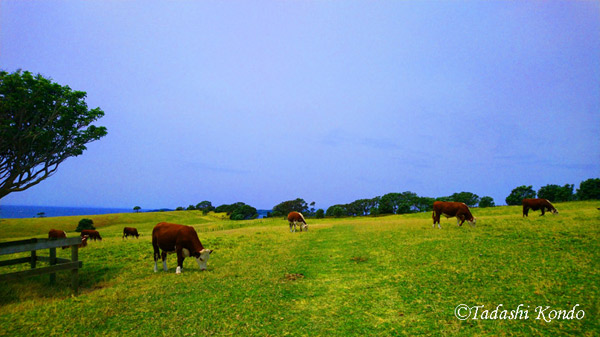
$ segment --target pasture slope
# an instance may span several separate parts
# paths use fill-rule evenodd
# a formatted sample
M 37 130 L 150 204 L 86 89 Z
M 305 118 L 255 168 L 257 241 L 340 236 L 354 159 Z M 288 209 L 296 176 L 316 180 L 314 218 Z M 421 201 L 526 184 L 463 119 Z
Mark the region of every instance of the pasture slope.
M 477 219 L 477 227 L 457 227 L 454 219 L 442 219 L 443 230 L 432 229 L 431 213 L 386 216 L 331 219 L 308 219 L 310 232 L 289 233 L 287 221 L 282 219 L 264 219 L 236 222 L 194 211 L 90 216 L 105 239 L 79 251 L 84 266 L 80 273 L 81 288 L 79 296 L 70 296 L 68 273 L 57 273 L 57 285 L 49 286 L 47 275 L 0 285 L 0 336 L 210 336 L 214 335 L 253 336 L 396 336 L 432 335 L 517 336 L 600 335 L 599 302 L 600 270 L 600 202 L 572 202 L 555 205 L 561 214 L 541 217 L 537 211 L 522 219 L 520 207 L 502 207 L 472 210 Z M 176 256 L 168 256 L 169 272 L 153 272 L 151 229 L 160 220 L 194 225 L 205 247 L 216 250 L 209 260 L 209 270 L 202 273 L 191 259 L 185 259 L 183 275 L 175 275 Z M 71 237 L 80 217 L 36 219 L 7 219 L 0 222 L 0 241 L 45 236 L 50 227 L 65 229 Z M 120 239 L 123 226 L 136 226 L 142 235 L 139 239 Z M 461 303 L 473 308 L 467 320 L 458 320 L 454 311 Z M 575 318 L 563 317 L 573 306 Z M 27 268 L 23 266 L 0 268 L 3 274 L 13 268 Z M 457 314 L 466 315 L 470 310 L 458 308 Z M 68 257 L 68 251 L 58 251 L 59 256 Z M 511 319 L 510 310 L 521 310 Z

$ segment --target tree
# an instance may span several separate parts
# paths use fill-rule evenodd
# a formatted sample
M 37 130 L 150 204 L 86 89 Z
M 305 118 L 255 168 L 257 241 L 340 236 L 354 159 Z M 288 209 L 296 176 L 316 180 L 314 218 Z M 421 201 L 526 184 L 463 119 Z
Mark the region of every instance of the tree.
M 273 216 L 287 216 L 290 212 L 294 211 L 302 213 L 308 213 L 308 205 L 302 198 L 298 198 L 293 200 L 284 201 L 273 207 Z
M 196 205 L 196 209 L 202 211 L 205 216 L 208 212 L 209 212 L 214 210 L 215 208 L 210 201 L 202 201 Z
M 577 190 L 576 195 L 578 200 L 600 200 L 600 178 L 591 178 L 593 179 L 588 179 L 580 183 L 580 186 Z
M 510 195 L 505 199 L 507 205 L 521 205 L 523 200 L 523 199 L 530 198 L 534 198 L 536 197 L 536 193 L 532 188 L 532 186 L 527 186 L 523 185 L 523 186 L 516 187 L 516 188 L 512 190 Z
M 331 206 L 327 209 L 326 214 L 328 216 L 332 216 L 338 218 L 348 214 L 347 213 L 347 212 L 344 206 L 345 205 L 335 205 Z
M 325 214 L 323 213 L 325 213 L 323 209 L 318 209 L 316 212 L 315 218 L 320 219 L 324 218 Z
M 539 189 L 537 194 L 539 198 L 547 199 L 552 202 L 557 202 L 572 201 L 574 197 L 573 192 L 574 185 L 567 184 L 562 187 L 558 185 L 550 184 L 545 186 L 544 186 Z
M 86 144 L 99 139 L 107 134 L 106 127 L 98 127 L 90 124 L 105 115 L 99 107 L 89 110 L 85 101 L 86 93 L 82 91 L 73 91 L 70 87 L 57 84 L 39 74 L 35 75 L 27 71 L 19 70 L 13 73 L 0 70 L 0 199 L 12 192 L 23 191 L 39 183 L 55 173 L 59 165 L 68 158 L 81 155 L 86 148 Z
M 94 230 L 95 228 L 93 225 L 93 220 L 85 218 L 79 221 L 78 226 L 75 231 L 77 232 L 81 232 L 83 230 Z
M 231 220 L 245 220 L 254 219 L 258 217 L 257 209 L 253 207 L 245 204 L 234 209 L 230 217 Z
M 492 197 L 488 196 L 484 196 L 483 198 L 482 196 L 479 202 L 479 207 L 483 208 L 490 207 L 495 207 L 495 203 Z
M 215 212 L 220 213 L 225 212 L 229 215 L 231 220 L 243 220 L 254 219 L 258 217 L 258 213 L 256 208 L 249 206 L 242 202 L 238 202 L 230 205 L 225 204 L 219 206 L 215 208 Z
M 382 214 L 401 214 L 417 212 L 421 206 L 421 201 L 415 192 L 406 191 L 401 193 L 389 193 L 382 196 L 379 201 L 379 212 Z
M 454 193 L 449 197 L 451 201 L 460 202 L 464 203 L 468 206 L 471 207 L 475 207 L 479 202 L 479 196 L 473 193 L 469 192 L 462 192 L 458 193 Z
M 141 208 L 140 206 L 136 206 L 132 209 L 137 213 L 140 213 L 138 212 L 142 209 Z

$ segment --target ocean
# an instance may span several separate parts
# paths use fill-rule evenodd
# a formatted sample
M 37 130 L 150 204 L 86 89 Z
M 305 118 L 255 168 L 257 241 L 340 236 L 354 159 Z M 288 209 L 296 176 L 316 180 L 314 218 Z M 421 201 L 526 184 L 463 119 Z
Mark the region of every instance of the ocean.
M 24 206 L 4 205 L 0 205 L 0 218 L 23 218 L 42 217 L 77 216 L 119 213 L 127 213 L 134 212 L 133 208 L 129 209 L 121 208 L 104 208 L 82 207 L 65 207 L 43 206 Z
M 124 213 L 130 213 L 134 212 L 132 207 L 128 209 L 122 208 L 104 208 L 82 207 L 65 207 L 43 206 L 24 206 L 4 205 L 0 205 L 0 218 L 26 218 L 41 217 L 43 212 L 43 217 L 74 216 L 96 215 L 101 214 Z M 257 210 L 260 218 L 266 217 L 267 213 L 272 211 L 270 210 Z M 141 210 L 141 212 L 157 211 L 159 210 Z

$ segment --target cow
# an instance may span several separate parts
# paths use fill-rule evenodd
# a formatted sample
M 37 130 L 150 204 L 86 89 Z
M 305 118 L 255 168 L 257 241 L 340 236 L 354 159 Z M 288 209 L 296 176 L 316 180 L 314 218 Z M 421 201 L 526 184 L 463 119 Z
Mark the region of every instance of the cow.
M 541 216 L 545 215 L 545 211 L 550 211 L 554 214 L 558 214 L 558 212 L 552 204 L 546 199 L 523 199 L 522 206 L 523 204 L 523 217 L 528 217 L 528 213 L 530 209 L 534 211 L 541 210 Z
M 139 239 L 139 235 L 137 229 L 132 227 L 125 227 L 123 231 L 123 239 L 128 237 L 130 236 L 134 236 Z
M 168 253 L 177 253 L 177 263 L 176 274 L 182 274 L 183 262 L 186 257 L 193 256 L 198 264 L 199 268 L 203 271 L 207 269 L 207 262 L 213 250 L 205 249 L 199 239 L 194 227 L 164 222 L 160 222 L 154 228 L 152 234 L 152 243 L 154 251 L 154 271 L 158 272 L 157 263 L 159 257 L 162 258 L 163 268 L 167 272 L 166 258 Z
M 288 214 L 288 219 L 290 230 L 290 232 L 295 232 L 296 230 L 296 226 L 297 224 L 300 228 L 300 232 L 304 229 L 308 232 L 308 226 L 302 214 L 298 212 L 293 211 Z
M 87 245 L 87 241 L 89 237 L 90 236 L 85 235 L 83 236 L 82 237 L 82 242 L 77 246 L 80 248 L 86 247 Z
M 51 229 L 49 232 L 49 236 L 48 234 L 49 239 L 55 239 L 66 238 L 66 232 L 61 230 Z M 79 249 L 87 246 L 87 239 L 90 237 L 87 235 L 83 235 L 82 238 L 82 242 L 78 245 Z M 64 246 L 61 248 L 65 249 L 69 247 L 68 246 Z
M 433 220 L 433 228 L 435 228 L 436 222 L 441 230 L 440 219 L 441 215 L 444 215 L 446 218 L 455 217 L 457 218 L 457 225 L 461 227 L 465 220 L 468 221 L 471 226 L 475 226 L 476 222 L 476 218 L 474 218 L 467 205 L 463 203 L 459 202 L 453 202 L 435 201 L 433 205 L 433 212 L 432 216 Z
M 50 229 L 48 236 L 49 239 L 53 239 L 67 238 L 66 233 L 66 232 L 62 230 Z M 63 246 L 62 249 L 64 249 L 68 248 L 68 246 Z
M 51 239 L 67 238 L 66 233 L 65 231 L 53 229 L 50 229 L 49 233 L 48 234 L 48 238 Z
M 101 241 L 102 239 L 98 231 L 94 230 L 83 230 L 82 229 L 81 234 L 82 237 L 87 236 L 94 241 L 99 240 Z

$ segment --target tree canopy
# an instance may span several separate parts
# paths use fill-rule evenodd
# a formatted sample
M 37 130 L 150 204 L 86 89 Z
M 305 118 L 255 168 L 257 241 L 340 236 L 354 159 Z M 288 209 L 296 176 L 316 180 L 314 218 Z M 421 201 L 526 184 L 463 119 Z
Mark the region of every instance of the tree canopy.
M 591 178 L 593 179 L 588 179 L 582 182 L 581 183 L 579 188 L 576 194 L 578 200 L 600 200 L 600 178 Z
M 91 124 L 105 114 L 100 108 L 89 109 L 85 101 L 86 93 L 82 91 L 75 91 L 68 87 L 55 83 L 39 74 L 35 75 L 27 71 L 19 70 L 13 73 L 0 70 L 0 199 L 12 192 L 22 191 L 39 183 L 56 172 L 59 165 L 68 158 L 80 155 L 87 149 L 86 144 L 99 139 L 107 134 L 106 128 Z
M 507 205 L 521 205 L 523 200 L 527 198 L 536 198 L 536 193 L 531 186 L 527 186 L 523 185 L 515 188 L 511 191 L 510 195 L 505 199 Z
M 557 202 L 572 201 L 574 197 L 573 192 L 574 185 L 567 184 L 562 187 L 558 185 L 552 184 L 544 186 L 539 189 L 537 194 L 539 198 L 547 199 L 552 202 Z
M 308 209 L 308 205 L 305 200 L 300 198 L 296 198 L 298 199 L 292 200 L 284 201 L 273 207 L 273 216 L 287 216 L 290 212 L 294 211 L 302 213 L 307 213 Z

